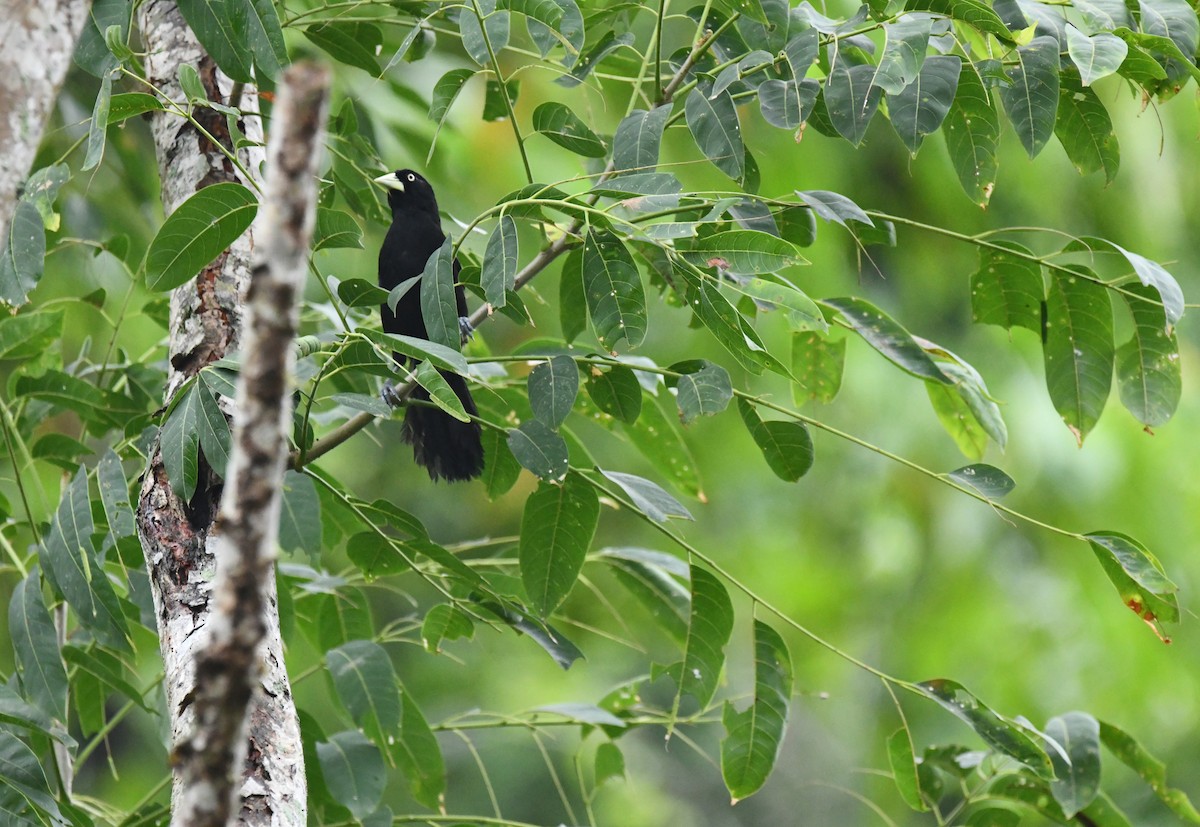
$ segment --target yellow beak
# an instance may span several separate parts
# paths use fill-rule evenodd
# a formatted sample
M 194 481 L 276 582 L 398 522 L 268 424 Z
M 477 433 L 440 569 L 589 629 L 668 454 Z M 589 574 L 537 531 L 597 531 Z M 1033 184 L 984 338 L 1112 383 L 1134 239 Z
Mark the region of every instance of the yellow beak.
M 388 172 L 374 179 L 373 182 L 381 185 L 387 188 L 397 190 L 403 192 L 405 188 L 402 181 L 398 178 L 394 172 Z

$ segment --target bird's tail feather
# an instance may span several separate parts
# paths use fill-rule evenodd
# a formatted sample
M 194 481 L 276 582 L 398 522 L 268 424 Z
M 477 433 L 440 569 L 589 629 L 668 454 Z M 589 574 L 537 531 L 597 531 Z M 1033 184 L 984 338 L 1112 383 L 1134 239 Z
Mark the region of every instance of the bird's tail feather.
M 409 404 L 406 408 L 402 436 L 405 441 L 412 445 L 415 461 L 427 470 L 432 480 L 462 481 L 473 479 L 483 473 L 484 457 L 480 426 L 476 421 L 462 422 L 442 410 L 423 404 Z M 477 410 L 465 380 L 456 374 L 441 372 L 469 415 L 477 415 Z M 417 386 L 410 399 L 427 402 L 430 398 L 426 389 Z

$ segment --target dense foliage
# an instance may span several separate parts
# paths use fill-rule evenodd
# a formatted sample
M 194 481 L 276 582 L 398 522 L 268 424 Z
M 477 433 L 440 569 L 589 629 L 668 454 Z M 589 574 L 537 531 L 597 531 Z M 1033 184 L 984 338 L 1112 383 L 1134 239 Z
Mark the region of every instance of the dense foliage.
M 818 793 L 797 783 L 833 782 L 891 824 L 1200 823 L 1200 815 L 1145 745 L 1168 737 L 1172 715 L 1194 725 L 1194 682 L 1147 733 L 1123 726 L 1125 701 L 1101 703 L 1072 680 L 1068 712 L 1018 689 L 1001 705 L 988 684 L 1035 680 L 1041 661 L 992 638 L 1054 636 L 1064 617 L 1139 617 L 1151 631 L 1106 654 L 1129 682 L 1163 686 L 1139 651 L 1175 634 L 1181 543 L 1158 557 L 1124 523 L 1130 514 L 1050 489 L 1079 469 L 1039 482 L 1038 461 L 1063 462 L 1049 444 L 1082 444 L 1102 420 L 1115 376 L 1120 403 L 1147 432 L 1167 425 L 1182 401 L 1180 284 L 1119 220 L 1105 236 L 1085 220 L 1007 204 L 1012 230 L 976 209 L 1004 187 L 1001 112 L 1030 159 L 1057 139 L 1073 167 L 1117 185 L 1121 154 L 1110 113 L 1133 96 L 1157 108 L 1196 78 L 1200 23 L 1186 1 L 880 0 L 849 10 L 767 0 L 711 0 L 703 5 L 529 0 L 296 2 L 180 0 L 187 22 L 226 75 L 266 90 L 288 60 L 318 53 L 339 68 L 296 380 L 299 399 L 281 528 L 280 607 L 304 730 L 312 815 L 322 823 L 757 823 L 770 809 L 689 809 L 688 797 L 747 799 L 793 759 L 783 741 L 789 719 L 807 715 L 803 743 L 820 756 L 762 795 L 779 819 Z M 165 818 L 167 766 L 150 771 L 137 745 L 157 743 L 154 618 L 131 503 L 156 434 L 174 490 L 190 500 L 202 461 L 220 475 L 230 449 L 226 411 L 239 365 L 233 357 L 205 368 L 164 402 L 167 297 L 252 226 L 259 194 L 235 183 L 207 186 L 159 223 L 143 113 L 212 110 L 226 117 L 231 163 L 246 139 L 237 105 L 209 100 L 194 70 L 179 76 L 187 100 L 170 100 L 143 81 L 131 0 L 100 0 L 80 47 L 62 118 L 23 194 L 0 265 L 0 296 L 17 312 L 0 320 L 5 446 L 0 499 L 12 669 L 0 693 L 0 805 L 10 816 L 52 823 L 152 823 Z M 448 243 L 430 260 L 419 288 L 431 342 L 381 333 L 377 306 L 398 300 L 373 284 L 374 250 L 389 216 L 372 178 L 395 166 L 427 167 L 447 213 Z M 467 418 L 435 367 L 471 377 L 488 452 L 483 481 L 439 491 L 413 471 L 378 385 L 394 374 L 392 351 L 411 356 L 434 404 Z M 913 584 L 953 558 L 920 559 L 930 523 L 987 521 L 995 530 L 957 530 L 956 539 L 1033 569 L 1049 562 L 1026 547 L 1062 538 L 1091 563 L 1016 587 L 1027 604 L 992 608 L 988 582 L 951 572 L 926 592 Z M 1009 445 L 1011 410 L 1036 410 L 1045 393 L 1068 430 L 1052 434 L 1021 417 L 1033 495 L 1009 505 L 1023 478 L 982 460 Z M 482 322 L 478 337 L 460 349 L 449 263 L 456 255 Z M 907 649 L 890 653 L 849 615 L 886 627 L 900 610 L 919 616 Z M 875 566 L 914 573 L 881 600 L 855 544 L 898 548 Z M 107 752 L 114 779 L 125 761 L 156 780 L 122 794 L 87 759 Z M 690 773 L 689 747 L 707 759 L 672 799 L 653 790 L 661 762 Z M 1005 329 L 976 368 L 963 356 L 968 321 Z M 1106 651 L 1112 627 L 1075 624 L 1057 646 Z M 1158 505 L 1170 495 L 1115 483 L 1169 525 L 1187 516 Z M 820 725 L 820 687 L 865 679 Z M 1049 581 L 1107 577 L 1107 605 L 1087 606 L 1092 596 Z M 854 493 L 890 462 L 904 475 L 882 492 Z M 56 775 L 64 750 L 83 771 L 70 798 Z M 948 166 L 910 160 L 940 133 Z M 943 635 L 982 643 L 976 650 L 931 656 Z M 1030 199 L 1052 201 L 1070 185 L 1045 186 L 1037 161 Z M 934 416 L 908 410 L 913 382 L 927 394 Z M 811 662 L 823 650 L 855 672 L 852 678 Z M 877 767 L 891 786 L 852 776 L 854 765 Z M 1042 360 L 1045 392 L 1022 379 Z M 1007 410 L 985 380 L 1018 394 Z M 951 441 L 930 438 L 923 422 L 938 422 Z M 900 370 L 896 384 L 867 351 Z M 834 401 L 859 376 L 851 403 Z M 832 188 L 854 180 L 855 199 Z

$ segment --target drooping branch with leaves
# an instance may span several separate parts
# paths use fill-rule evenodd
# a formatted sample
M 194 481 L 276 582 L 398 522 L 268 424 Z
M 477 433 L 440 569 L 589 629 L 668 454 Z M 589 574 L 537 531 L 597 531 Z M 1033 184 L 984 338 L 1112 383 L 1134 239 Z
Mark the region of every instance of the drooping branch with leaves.
M 98 3 L 75 55 L 95 89 L 86 125 L 63 124 L 22 196 L 45 220 L 49 249 L 10 242 L 0 260 L 0 292 L 18 312 L 0 321 L 5 449 L 3 546 L 15 584 L 9 614 L 15 661 L 0 740 L 16 772 L 0 781 L 0 805 L 15 817 L 49 822 L 162 821 L 166 778 L 132 808 L 73 791 L 72 775 L 108 742 L 126 716 L 162 714 L 177 750 L 194 717 L 196 632 L 212 620 L 216 505 L 226 484 L 243 303 L 275 80 L 291 58 L 316 53 L 335 64 L 335 86 L 295 371 L 295 406 L 280 520 L 279 603 L 256 713 L 251 711 L 240 820 L 305 821 L 271 760 L 304 749 L 310 814 L 323 823 L 618 823 L 600 807 L 606 782 L 624 776 L 630 733 L 653 730 L 709 759 L 734 802 L 753 796 L 786 761 L 786 724 L 813 686 L 798 665 L 818 651 L 880 684 L 890 719 L 875 762 L 895 785 L 889 801 L 868 802 L 890 824 L 1013 823 L 1027 815 L 1065 824 L 1134 824 L 1100 786 L 1101 749 L 1144 779 L 1163 809 L 1194 824 L 1200 815 L 1132 735 L 1089 712 L 991 708 L 955 678 L 919 678 L 905 662 L 856 652 L 813 611 L 750 575 L 756 533 L 805 534 L 785 513 L 745 527 L 742 556 L 680 526 L 710 509 L 695 434 L 724 419 L 757 449 L 734 462 L 743 486 L 792 486 L 796 497 L 818 497 L 809 470 L 851 456 L 986 505 L 1021 542 L 1066 538 L 1091 551 L 1119 600 L 1166 643 L 1181 615 L 1171 552 L 1165 564 L 1106 515 L 1083 529 L 1051 508 L 1005 501 L 1022 477 L 983 460 L 1009 443 L 1007 412 L 987 385 L 995 376 L 945 346 L 968 322 L 1004 328 L 1012 350 L 1041 357 L 1049 400 L 1080 448 L 1105 414 L 1115 375 L 1120 403 L 1147 432 L 1167 425 L 1182 402 L 1180 325 L 1188 306 L 1176 277 L 1128 238 L 1048 226 L 943 226 L 876 198 L 798 183 L 815 141 L 847 142 L 863 158 L 874 143 L 897 140 L 909 159 L 938 134 L 965 206 L 986 207 L 1004 186 L 1001 112 L 1030 160 L 1056 140 L 1075 169 L 1115 182 L 1120 160 L 1109 89 L 1163 108 L 1196 77 L 1200 24 L 1187 2 L 880 0 L 849 10 L 776 0 L 628 3 L 531 0 L 293 2 Z M 378 387 L 393 379 L 398 399 L 469 416 L 437 370 L 469 378 L 487 453 L 478 508 L 520 512 L 515 536 L 445 536 L 429 520 L 424 479 L 398 476 L 381 489 L 339 458 L 358 449 L 391 475 L 408 462 Z M 632 653 L 619 682 L 604 692 L 514 714 L 480 696 L 449 712 L 432 674 L 448 656 L 481 671 L 496 637 L 542 650 L 563 669 L 592 669 L 588 651 L 616 644 Z M 375 176 L 423 160 L 449 214 L 452 243 L 432 257 L 420 281 L 388 292 L 373 284 L 375 231 L 388 221 Z M 965 464 L 885 447 L 894 412 L 844 424 L 832 404 L 845 377 L 864 370 L 856 340 L 918 383 Z M 851 291 L 807 264 L 848 247 L 870 274 L 896 249 L 937 243 L 976 251 L 975 272 L 889 274 L 914 285 L 957 279 L 956 326 L 900 312 L 865 278 Z M 109 237 L 57 232 L 56 201 L 114 165 L 130 167 L 134 140 L 156 152 L 165 220 Z M 454 306 L 451 256 L 475 302 L 476 340 L 406 338 L 379 331 L 378 308 L 417 288 L 426 307 Z M 75 346 L 48 275 L 86 249 L 118 273 L 122 297 L 82 296 L 101 319 L 103 346 Z M 475 741 L 515 729 L 528 734 L 558 800 L 542 809 L 512 805 L 492 776 L 511 769 L 481 753 Z M 479 129 L 488 137 L 473 147 L 513 170 L 474 181 L 438 160 Z M 926 705 L 968 725 L 977 743 L 934 746 L 908 720 Z M 570 729 L 580 739 L 566 780 L 544 741 Z M 138 316 L 168 331 L 148 342 Z M 452 769 L 475 767 L 479 794 Z M 48 466 L 63 469 L 61 489 L 45 479 Z M 393 352 L 418 366 L 397 375 Z M 780 162 L 776 129 L 795 161 Z M 162 656 L 147 679 L 156 634 Z

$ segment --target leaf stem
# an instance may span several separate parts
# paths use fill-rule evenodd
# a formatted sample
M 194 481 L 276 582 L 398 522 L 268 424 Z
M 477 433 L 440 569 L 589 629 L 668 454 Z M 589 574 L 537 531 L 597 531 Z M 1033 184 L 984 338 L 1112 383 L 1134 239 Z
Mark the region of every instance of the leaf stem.
M 471 7 L 478 21 L 481 33 L 499 88 L 499 92 L 503 99 L 526 175 L 528 183 L 535 183 L 530 162 L 524 144 L 524 138 L 520 129 L 512 102 L 509 96 L 506 84 L 506 79 L 503 75 L 486 26 L 486 18 L 481 11 L 478 0 L 471 0 Z

